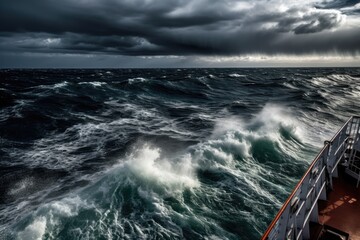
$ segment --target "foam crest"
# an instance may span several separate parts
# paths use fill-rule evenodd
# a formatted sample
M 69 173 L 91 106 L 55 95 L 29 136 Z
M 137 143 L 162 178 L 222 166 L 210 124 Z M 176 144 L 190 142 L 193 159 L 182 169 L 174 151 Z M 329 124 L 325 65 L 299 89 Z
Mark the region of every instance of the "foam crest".
M 131 84 L 142 82 L 144 82 L 148 81 L 148 79 L 140 77 L 135 77 L 137 78 L 132 78 L 128 79 L 128 83 Z
M 68 81 L 65 81 L 51 85 L 40 85 L 35 88 L 48 89 L 53 89 L 62 88 L 66 87 L 69 83 Z
M 318 87 L 326 87 L 330 86 L 334 84 L 334 82 L 329 79 L 325 77 L 314 77 L 311 81 L 313 85 L 317 86 Z
M 324 88 L 326 88 L 330 86 L 336 86 L 340 84 L 349 84 L 349 82 L 358 81 L 360 78 L 351 76 L 346 74 L 332 74 L 325 77 L 315 77 L 311 80 L 313 85 Z
M 106 82 L 101 82 L 96 81 L 92 82 L 81 82 L 77 84 L 84 85 L 84 84 L 87 85 L 92 85 L 94 87 L 100 87 L 107 84 Z
M 54 88 L 61 88 L 66 86 L 70 83 L 66 81 L 63 82 L 59 83 L 53 85 Z
M 44 205 L 37 210 L 34 214 L 33 221 L 22 231 L 18 232 L 18 239 L 24 240 L 33 239 L 35 240 L 42 239 L 47 232 L 51 235 L 56 233 L 61 230 L 62 226 L 61 219 L 65 217 L 66 218 L 77 216 L 81 208 L 82 209 L 88 209 L 90 206 L 78 196 L 65 198 L 61 200 L 52 202 Z
M 234 78 L 245 77 L 247 76 L 245 75 L 244 75 L 236 73 L 232 73 L 227 76 Z
M 331 79 L 336 80 L 340 82 L 345 82 L 347 83 L 350 79 L 350 81 L 353 80 L 359 80 L 360 78 L 351 76 L 346 74 L 332 74 L 328 77 Z
M 54 213 L 59 216 L 59 215 L 67 217 L 76 216 L 78 213 L 80 208 L 86 208 L 88 207 L 87 203 L 82 200 L 79 196 L 77 196 L 70 198 L 66 198 L 60 201 L 56 201 L 52 203 L 47 207 L 52 214 L 54 214 Z
M 212 133 L 211 138 L 216 138 L 221 136 L 225 134 L 230 131 L 234 130 L 241 129 L 244 124 L 242 120 L 236 117 L 231 117 L 227 118 L 221 118 L 216 120 L 215 125 L 215 126 Z
M 227 141 L 232 138 L 237 137 L 248 141 L 252 141 L 256 139 L 263 138 L 271 139 L 272 141 L 283 142 L 282 137 L 288 138 L 291 137 L 301 142 L 306 137 L 302 129 L 302 125 L 290 114 L 289 110 L 280 106 L 272 104 L 266 104 L 264 108 L 256 115 L 251 120 L 246 122 L 239 118 L 235 117 L 223 118 L 217 119 L 211 138 L 216 138 L 227 135 Z M 232 133 L 234 136 L 230 137 Z
M 289 132 L 292 136 L 298 139 L 304 139 L 304 134 L 302 130 L 301 131 L 301 126 L 300 122 L 296 121 L 295 118 L 290 115 L 289 110 L 279 106 L 272 104 L 266 104 L 265 106 L 259 114 L 257 114 L 250 124 L 250 129 L 254 130 L 263 135 L 270 134 L 270 136 L 274 137 L 274 133 L 278 134 L 280 130 L 285 130 Z
M 45 217 L 43 216 L 36 218 L 33 222 L 22 231 L 18 233 L 18 239 L 23 240 L 42 240 L 46 230 L 46 225 L 47 221 Z
M 135 153 L 131 154 L 126 164 L 130 170 L 140 177 L 154 180 L 162 184 L 168 185 L 172 185 L 190 187 L 198 187 L 199 183 L 194 176 L 194 168 L 192 164 L 190 155 L 185 155 L 175 161 L 171 161 L 165 158 L 160 158 L 160 148 L 153 148 L 146 144 L 144 146 L 135 151 Z

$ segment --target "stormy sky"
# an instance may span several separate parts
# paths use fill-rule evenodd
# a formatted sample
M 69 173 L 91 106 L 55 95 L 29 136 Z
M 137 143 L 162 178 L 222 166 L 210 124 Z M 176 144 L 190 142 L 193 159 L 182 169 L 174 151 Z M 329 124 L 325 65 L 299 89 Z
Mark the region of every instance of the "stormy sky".
M 267 66 L 360 66 L 360 1 L 348 0 L 307 1 L 279 0 L 136 0 L 0 0 L 0 67 L 163 67 L 232 67 Z

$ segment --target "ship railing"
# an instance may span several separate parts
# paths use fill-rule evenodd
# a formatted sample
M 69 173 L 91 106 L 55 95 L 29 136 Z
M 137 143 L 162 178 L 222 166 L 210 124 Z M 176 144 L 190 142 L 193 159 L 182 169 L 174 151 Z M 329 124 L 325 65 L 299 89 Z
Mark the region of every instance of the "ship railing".
M 348 174 L 353 177 L 357 179 L 357 182 L 356 187 L 358 187 L 360 182 L 360 134 L 356 134 L 358 135 L 354 135 L 352 139 L 351 139 L 353 143 L 352 146 L 353 146 L 349 155 L 349 158 L 346 164 L 347 165 L 346 172 Z M 352 131 L 356 133 L 356 132 L 359 133 L 360 131 L 360 119 L 354 119 L 354 123 L 352 125 Z
M 353 152 L 352 145 L 356 143 L 360 144 L 359 135 L 360 117 L 353 116 L 346 122 L 330 141 L 326 141 L 320 152 L 315 158 L 307 170 L 277 214 L 262 237 L 262 240 L 305 239 L 310 239 L 310 235 L 309 222 L 318 222 L 318 214 L 317 203 L 319 199 L 326 200 L 326 190 L 333 188 L 332 177 L 338 176 L 337 167 L 340 161 L 345 158 L 349 152 Z

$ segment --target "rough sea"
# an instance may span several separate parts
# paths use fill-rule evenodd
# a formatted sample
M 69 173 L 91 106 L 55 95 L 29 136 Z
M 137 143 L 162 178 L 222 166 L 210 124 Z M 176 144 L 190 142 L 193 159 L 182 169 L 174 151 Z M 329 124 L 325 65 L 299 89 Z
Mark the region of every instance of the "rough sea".
M 360 115 L 360 68 L 254 69 L 117 69 L 69 70 L 0 70 L 0 239 L 259 239 L 310 163 L 323 145 L 351 115 Z

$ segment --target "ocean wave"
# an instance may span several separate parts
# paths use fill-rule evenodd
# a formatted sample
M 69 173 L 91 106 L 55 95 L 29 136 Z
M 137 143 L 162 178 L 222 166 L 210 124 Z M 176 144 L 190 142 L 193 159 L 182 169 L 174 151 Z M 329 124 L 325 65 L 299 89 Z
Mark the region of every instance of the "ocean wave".
M 86 201 L 87 204 L 74 205 L 67 202 L 69 198 L 47 204 L 35 212 L 28 224 L 19 225 L 19 237 L 47 234 L 55 237 L 61 232 L 62 236 L 75 237 L 81 234 L 91 237 L 111 236 L 116 237 L 134 237 L 165 236 L 177 238 L 184 237 L 181 224 L 182 220 L 197 217 L 198 225 L 205 229 L 213 227 L 213 231 L 203 232 L 204 235 L 220 233 L 233 239 L 235 233 L 211 224 L 214 212 L 224 217 L 231 208 L 225 203 L 239 194 L 247 195 L 246 202 L 258 206 L 251 210 L 242 205 L 236 206 L 244 209 L 244 214 L 250 211 L 252 216 L 258 214 L 265 208 L 280 206 L 282 199 L 278 196 L 285 196 L 290 190 L 280 182 L 293 182 L 297 179 L 289 178 L 287 164 L 292 166 L 291 170 L 295 176 L 301 174 L 303 163 L 300 159 L 294 158 L 291 147 L 301 150 L 302 133 L 295 124 L 296 120 L 285 114 L 283 108 L 273 105 L 268 105 L 248 123 L 235 118 L 218 120 L 211 137 L 207 140 L 191 147 L 182 155 L 165 157 L 161 155 L 161 148 L 153 147 L 147 143 L 135 144 L 129 154 L 110 169 L 104 172 L 99 179 L 76 194 L 80 202 Z M 261 230 L 263 223 L 250 218 L 249 221 Z M 238 186 L 234 192 L 223 192 L 223 188 L 230 189 L 235 182 Z M 204 202 L 209 203 L 199 216 L 195 209 L 202 207 Z M 189 194 L 195 201 L 187 202 L 184 193 Z M 74 222 L 71 227 L 60 224 L 68 221 Z M 32 232 L 35 226 L 41 226 L 40 232 Z M 272 178 L 273 174 L 277 176 L 276 184 Z M 78 231 L 82 221 L 87 222 Z M 261 144 L 261 151 L 255 149 Z M 285 144 L 292 141 L 295 145 Z M 166 223 L 159 219 L 167 219 Z M 230 199 L 224 201 L 224 196 Z M 216 181 L 211 180 L 216 176 Z M 152 232 L 157 229 L 157 233 Z
M 104 176 L 98 179 L 91 185 L 71 196 L 44 205 L 16 226 L 18 239 L 26 239 L 30 237 L 41 238 L 46 235 L 56 238 L 60 232 L 69 237 L 77 237 L 81 226 L 81 234 L 90 237 L 108 236 L 109 232 L 113 237 L 133 237 L 138 236 L 149 237 L 155 234 L 152 229 L 158 229 L 157 237 L 163 234 L 181 237 L 181 230 L 174 224 L 176 231 L 162 221 L 157 222 L 156 215 L 167 220 L 174 211 L 163 202 L 170 197 L 179 198 L 185 189 L 198 188 L 200 185 L 194 174 L 194 166 L 187 155 L 172 160 L 161 157 L 159 149 L 145 144 L 136 146 L 132 152 L 123 160 L 109 170 L 103 173 Z M 66 226 L 63 221 L 72 219 L 73 226 Z M 138 204 L 145 204 L 149 207 L 137 207 Z M 125 230 L 127 226 L 131 228 L 130 232 Z M 98 226 L 99 222 L 103 227 Z
M 194 178 L 194 172 L 193 167 L 190 156 L 186 155 L 182 157 L 175 162 L 171 162 L 166 159 L 160 159 L 160 148 L 152 148 L 146 144 L 142 146 L 129 156 L 129 160 L 125 164 L 127 168 L 140 177 L 145 177 L 148 181 L 152 179 L 164 185 L 174 186 L 178 189 L 178 186 L 193 187 L 199 187 L 199 184 L 196 178 Z
M 337 83 L 335 82 L 330 79 L 326 77 L 316 77 L 311 80 L 311 82 L 312 84 L 319 87 L 328 87 L 335 84 Z
M 148 79 L 141 77 L 135 77 L 137 78 L 132 78 L 128 79 L 128 83 L 131 84 L 146 82 L 148 81 Z
M 68 87 L 70 83 L 68 81 L 64 81 L 62 82 L 53 84 L 43 85 L 39 85 L 33 88 L 41 89 L 50 90 L 58 89 L 63 88 Z
M 213 90 L 213 89 L 209 83 L 208 84 L 208 79 L 205 77 L 200 77 L 196 78 L 201 85 L 202 88 L 204 86 L 208 89 Z
M 355 81 L 356 81 L 360 80 L 360 78 L 351 76 L 346 74 L 330 74 L 332 75 L 328 75 L 325 77 L 315 77 L 311 79 L 312 84 L 316 86 L 325 88 L 328 87 L 333 87 L 337 86 L 341 84 L 345 84 L 345 86 L 347 86 Z
M 78 84 L 82 85 L 86 84 L 84 85 L 92 85 L 94 87 L 100 87 L 107 84 L 106 82 L 102 82 L 95 81 L 91 82 L 79 82 Z
M 2 108 L 2 109 L 9 106 L 13 105 L 16 99 L 16 95 L 12 92 L 6 89 L 2 88 L 0 88 L 0 108 Z
M 131 133 L 142 133 L 147 135 L 162 136 L 168 136 L 172 138 L 189 139 L 195 136 L 192 132 L 185 129 L 177 123 L 160 115 L 156 109 L 147 109 L 133 104 L 123 103 L 119 103 L 116 101 L 108 101 L 104 104 L 120 109 L 124 117 L 114 119 L 110 121 L 99 116 L 95 117 L 81 113 L 79 117 L 83 118 L 86 122 L 73 125 L 65 129 L 63 132 L 51 134 L 43 138 L 38 139 L 32 144 L 31 148 L 20 151 L 10 151 L 8 154 L 19 162 L 23 162 L 29 166 L 36 167 L 41 166 L 49 169 L 78 168 L 85 162 L 92 159 L 101 159 L 109 150 L 109 146 L 115 147 L 120 144 L 127 144 L 121 141 L 127 139 Z
M 358 77 L 353 76 L 346 74 L 332 74 L 328 76 L 330 79 L 335 80 L 339 82 L 344 82 L 348 83 L 349 81 L 360 80 L 360 78 Z
M 232 73 L 227 76 L 234 78 L 246 77 L 246 75 L 242 74 L 234 73 Z
M 0 180 L 4 186 L 0 191 L 0 236 L 11 239 L 58 239 L 97 239 L 101 238 L 128 239 L 214 239 L 258 239 L 317 152 L 349 115 L 358 112 L 357 102 L 360 92 L 358 85 L 359 69 L 221 69 L 120 69 L 106 70 L 29 70 L 2 72 L 4 78 L 0 85 L 0 93 L 4 92 L 5 101 L 0 116 Z
M 290 89 L 299 90 L 300 88 L 296 86 L 293 82 L 283 82 L 283 86 L 284 86 Z
M 26 223 L 24 229 L 19 231 L 17 235 L 17 239 L 23 240 L 34 239 L 42 239 L 45 237 L 52 239 L 57 239 L 56 235 L 61 231 L 61 229 L 65 224 L 61 222 L 61 218 L 67 218 L 77 216 L 81 207 L 82 210 L 86 209 L 90 209 L 86 202 L 82 200 L 77 196 L 67 198 L 47 204 L 43 206 L 32 215 L 28 217 L 29 224 L 27 226 Z M 19 229 L 23 228 L 23 226 L 18 226 Z

